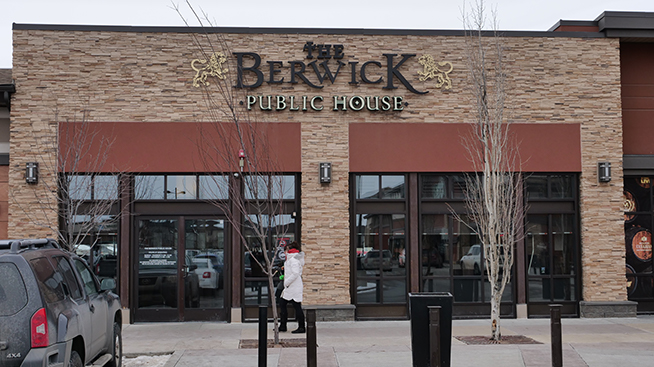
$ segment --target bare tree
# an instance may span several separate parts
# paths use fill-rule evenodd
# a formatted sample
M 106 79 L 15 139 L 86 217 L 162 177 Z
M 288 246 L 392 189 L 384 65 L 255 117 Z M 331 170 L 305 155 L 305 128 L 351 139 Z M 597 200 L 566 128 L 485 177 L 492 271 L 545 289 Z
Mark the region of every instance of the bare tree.
M 193 85 L 201 90 L 206 108 L 203 120 L 198 124 L 200 139 L 198 143 L 204 172 L 215 172 L 208 201 L 221 210 L 250 258 L 252 271 L 260 270 L 267 279 L 269 299 L 272 305 L 274 328 L 274 342 L 279 343 L 278 311 L 275 300 L 275 280 L 279 273 L 283 242 L 279 239 L 286 238 L 289 232 L 291 217 L 284 208 L 284 200 L 294 195 L 292 183 L 287 181 L 280 170 L 279 161 L 269 139 L 272 126 L 266 123 L 262 117 L 247 109 L 244 103 L 247 97 L 243 88 L 233 87 L 236 80 L 236 67 L 230 48 L 223 35 L 206 33 L 199 35 L 191 32 L 198 57 L 192 63 L 192 68 L 197 72 Z M 188 6 L 201 27 L 214 26 L 205 13 L 198 14 L 187 0 Z M 188 25 L 178 6 L 172 5 L 184 21 Z
M 31 186 L 33 199 L 28 207 L 16 201 L 15 202 L 34 225 L 49 229 L 57 239 L 61 246 L 71 251 L 76 251 L 83 245 L 89 246 L 89 260 L 92 260 L 93 248 L 97 243 L 102 231 L 117 225 L 119 218 L 119 182 L 120 174 L 112 170 L 104 170 L 111 148 L 113 141 L 110 137 L 104 136 L 100 130 L 94 128 L 89 120 L 88 109 L 83 107 L 80 112 L 73 111 L 69 116 L 65 116 L 58 110 L 53 111 L 54 121 L 48 124 L 51 134 L 33 126 L 31 133 L 36 147 L 32 152 L 34 162 L 38 164 L 41 178 Z M 103 170 L 111 173 L 99 176 L 93 174 Z M 58 217 L 58 221 L 51 220 Z
M 501 340 L 500 319 L 500 305 L 502 296 L 507 285 L 510 281 L 514 257 L 514 247 L 516 242 L 521 239 L 520 229 L 524 219 L 524 207 L 522 201 L 522 176 L 517 142 L 510 132 L 510 121 L 506 115 L 507 80 L 504 59 L 504 44 L 497 30 L 496 16 L 494 16 L 493 31 L 486 34 L 482 31 L 485 24 L 485 11 L 483 1 L 477 1 L 470 14 L 463 14 L 466 36 L 466 51 L 468 71 L 474 112 L 470 135 L 464 138 L 464 143 L 476 173 L 467 174 L 465 180 L 465 202 L 469 221 L 465 221 L 459 214 L 455 214 L 456 219 L 470 228 L 478 237 L 483 250 L 484 263 L 491 289 L 491 340 Z

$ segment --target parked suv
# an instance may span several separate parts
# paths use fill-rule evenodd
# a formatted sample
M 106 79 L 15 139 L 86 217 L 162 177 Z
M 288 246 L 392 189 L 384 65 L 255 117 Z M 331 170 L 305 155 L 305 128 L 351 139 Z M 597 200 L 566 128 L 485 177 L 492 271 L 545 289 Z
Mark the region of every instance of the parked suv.
M 15 367 L 45 366 L 54 367 L 81 367 L 86 365 L 120 367 L 122 362 L 121 311 L 119 297 L 109 290 L 115 288 L 115 280 L 107 278 L 100 284 L 85 260 L 72 253 L 62 250 L 54 240 L 46 239 L 0 241 L 0 367 Z

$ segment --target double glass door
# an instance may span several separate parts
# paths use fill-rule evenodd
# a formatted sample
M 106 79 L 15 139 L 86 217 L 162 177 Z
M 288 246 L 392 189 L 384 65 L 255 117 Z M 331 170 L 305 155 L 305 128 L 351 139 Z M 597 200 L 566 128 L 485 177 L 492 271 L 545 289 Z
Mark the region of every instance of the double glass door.
M 225 270 L 225 220 L 216 218 L 159 217 L 155 218 L 140 218 L 136 221 L 137 237 L 137 253 L 135 299 L 135 321 L 179 321 L 202 320 L 226 320 L 225 306 L 226 300 L 225 285 L 230 283 L 224 276 L 229 273 Z

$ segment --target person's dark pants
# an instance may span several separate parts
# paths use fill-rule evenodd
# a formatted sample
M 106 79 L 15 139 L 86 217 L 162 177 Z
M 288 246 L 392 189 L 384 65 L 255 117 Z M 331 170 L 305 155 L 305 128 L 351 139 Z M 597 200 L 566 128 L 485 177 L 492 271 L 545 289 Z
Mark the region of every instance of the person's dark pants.
M 298 322 L 298 328 L 303 329 L 305 328 L 305 320 L 301 304 L 301 302 L 297 302 L 293 300 L 287 300 L 283 298 L 280 298 L 280 309 L 281 325 L 286 326 L 288 318 L 288 312 L 287 307 L 288 303 L 292 304 L 295 310 L 296 319 Z

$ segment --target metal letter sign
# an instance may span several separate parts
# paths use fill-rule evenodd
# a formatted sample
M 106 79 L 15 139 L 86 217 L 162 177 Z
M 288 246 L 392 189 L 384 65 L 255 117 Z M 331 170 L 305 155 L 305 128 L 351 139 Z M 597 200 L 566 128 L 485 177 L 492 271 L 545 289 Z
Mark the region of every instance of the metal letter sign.
M 320 165 L 320 183 L 330 183 L 331 181 L 331 174 L 332 170 L 330 162 L 321 162 Z

